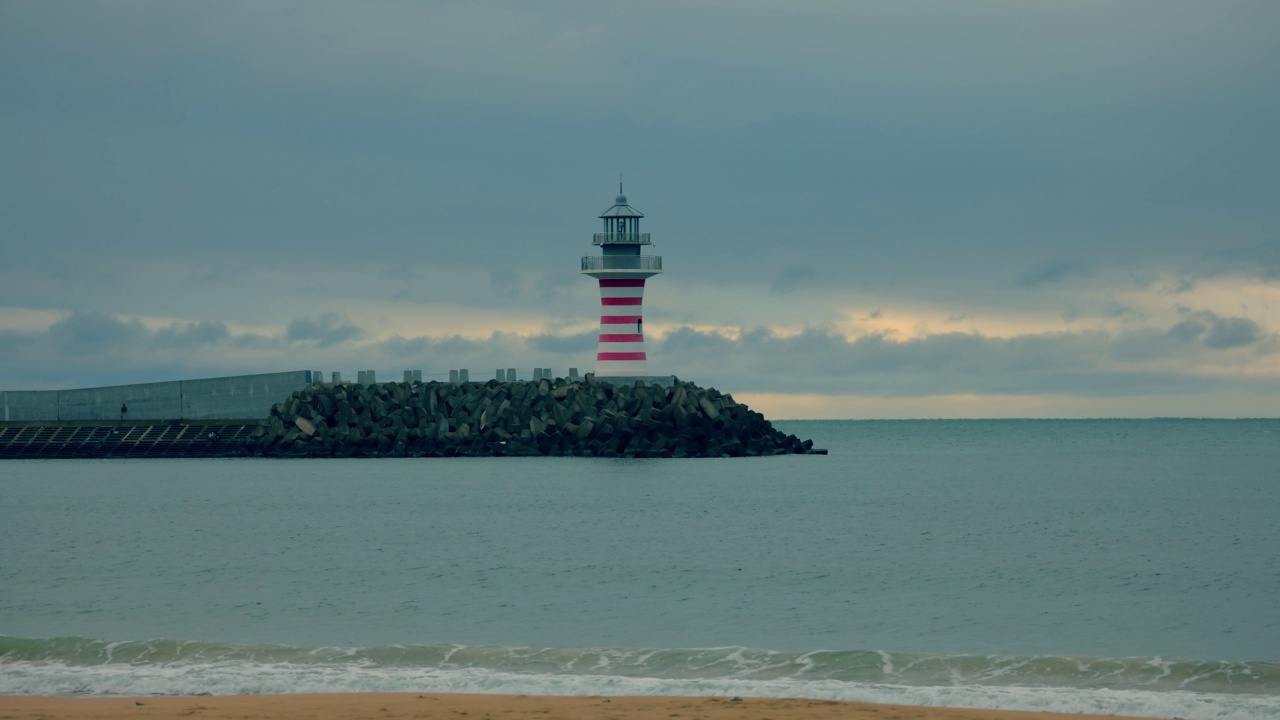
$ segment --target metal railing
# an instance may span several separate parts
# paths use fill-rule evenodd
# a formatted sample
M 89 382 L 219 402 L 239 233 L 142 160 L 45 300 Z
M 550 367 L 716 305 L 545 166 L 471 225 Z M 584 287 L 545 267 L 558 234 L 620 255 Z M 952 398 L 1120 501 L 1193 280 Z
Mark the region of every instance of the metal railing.
M 639 244 L 646 245 L 651 244 L 650 237 L 650 233 L 595 233 L 593 239 L 593 245 L 612 244 Z
M 582 272 L 592 271 L 613 270 L 662 271 L 662 256 L 610 255 L 602 256 L 582 256 Z

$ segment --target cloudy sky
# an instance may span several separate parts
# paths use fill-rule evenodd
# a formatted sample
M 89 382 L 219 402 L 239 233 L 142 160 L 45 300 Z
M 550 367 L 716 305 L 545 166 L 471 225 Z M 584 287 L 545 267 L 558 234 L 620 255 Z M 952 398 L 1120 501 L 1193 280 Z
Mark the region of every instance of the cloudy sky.
M 854 2 L 843 0 L 686 0 L 681 2 L 320 0 L 235 2 L 5 0 L 0 3 L 0 389 L 48 389 L 297 369 L 375 370 L 386 380 L 412 368 L 438 378 L 461 366 L 484 379 L 497 367 L 592 368 L 599 309 L 596 285 L 577 270 L 623 173 L 630 203 L 642 211 L 667 272 L 648 282 L 645 308 L 650 370 L 717 387 L 777 418 L 1280 416 L 1280 3 L 1221 0 Z

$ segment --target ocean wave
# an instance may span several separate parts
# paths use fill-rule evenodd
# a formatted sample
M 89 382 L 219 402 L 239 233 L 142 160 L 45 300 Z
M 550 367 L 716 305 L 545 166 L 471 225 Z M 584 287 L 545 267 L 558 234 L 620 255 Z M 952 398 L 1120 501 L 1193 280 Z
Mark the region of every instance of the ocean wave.
M 1215 662 L 1143 658 L 1013 657 L 852 651 L 781 652 L 737 647 L 686 649 L 472 647 L 455 645 L 399 645 L 361 648 L 298 647 L 177 640 L 113 641 L 79 637 L 21 638 L 0 636 L 0 693 L 60 695 L 161 695 L 390 691 L 586 695 L 735 695 L 814 698 L 931 705 L 1235 720 L 1255 720 L 1280 715 L 1280 666 L 1275 663 Z
M 164 639 L 131 641 L 113 641 L 81 637 L 23 638 L 0 636 L 0 661 L 7 667 L 17 663 L 57 663 L 70 667 L 113 665 L 142 666 L 190 666 L 236 664 L 306 668 L 333 667 L 438 671 L 474 670 L 522 674 L 690 680 L 731 680 L 764 681 L 787 680 L 888 683 L 912 686 L 1041 686 L 1046 687 L 1280 695 L 1280 664 L 1267 662 L 1200 661 L 1150 657 L 1112 658 L 1037 656 L 950 655 L 869 650 L 786 652 L 737 647 L 680 649 L 479 647 L 455 645 L 398 645 L 371 647 L 300 647 Z

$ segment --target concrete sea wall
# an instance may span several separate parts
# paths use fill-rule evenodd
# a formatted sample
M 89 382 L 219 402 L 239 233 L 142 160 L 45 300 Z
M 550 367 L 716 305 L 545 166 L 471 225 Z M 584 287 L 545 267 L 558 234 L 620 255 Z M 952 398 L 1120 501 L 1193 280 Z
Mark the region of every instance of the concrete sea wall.
M 273 405 L 293 392 L 308 386 L 313 380 L 311 371 L 291 371 L 285 372 L 216 378 L 50 391 L 0 391 L 0 420 L 11 422 L 72 421 L 264 419 Z
M 308 370 L 277 373 L 207 379 L 182 382 L 182 420 L 265 418 L 273 405 L 290 394 L 322 379 Z
M 164 382 L 65 390 L 58 391 L 58 420 L 117 420 L 123 417 L 127 419 L 181 419 L 182 383 L 178 381 Z M 127 407 L 125 413 L 120 410 Z
M 37 421 L 58 420 L 58 391 L 0 391 L 0 420 L 7 421 Z
M 776 430 L 763 416 L 725 394 L 674 379 L 670 386 L 616 385 L 587 375 L 580 383 L 563 379 L 508 383 L 491 380 L 485 383 L 392 383 L 368 385 L 311 385 L 271 408 L 270 417 L 243 446 L 248 455 L 288 457 L 575 455 L 610 457 L 707 457 L 818 453 L 811 443 Z

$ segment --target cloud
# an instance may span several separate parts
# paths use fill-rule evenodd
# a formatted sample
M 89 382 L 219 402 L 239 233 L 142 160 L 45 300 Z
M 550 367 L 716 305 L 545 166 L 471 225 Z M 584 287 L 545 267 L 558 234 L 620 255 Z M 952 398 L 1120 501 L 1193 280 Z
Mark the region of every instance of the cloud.
M 278 348 L 282 345 L 281 341 L 277 338 L 256 333 L 245 333 L 231 336 L 227 340 L 228 346 L 237 351 L 263 351 Z
M 565 355 L 570 354 L 594 352 L 598 341 L 598 330 L 592 330 L 570 335 L 557 335 L 541 334 L 530 337 L 526 341 L 529 348 L 540 353 L 558 354 Z
M 1167 335 L 1184 343 L 1201 341 L 1204 347 L 1216 350 L 1223 350 L 1251 345 L 1263 340 L 1265 336 L 1260 326 L 1251 319 L 1240 317 L 1224 317 L 1210 311 L 1203 310 L 1195 311 L 1179 307 L 1179 312 L 1184 318 L 1168 330 Z
M 817 280 L 817 274 L 813 267 L 808 265 L 793 265 L 782 269 L 777 273 L 769 291 L 778 295 L 787 295 L 815 284 Z
M 1204 339 L 1205 346 L 1217 350 L 1247 346 L 1258 342 L 1263 336 L 1260 327 L 1252 320 L 1245 318 L 1221 318 L 1215 316 Z
M 1215 249 L 1206 254 L 1210 274 L 1237 271 L 1241 271 L 1271 280 L 1280 280 L 1280 239 L 1268 239 L 1259 242 Z M 1203 265 L 1198 270 L 1205 272 Z
M 426 353 L 428 349 L 428 340 L 424 337 L 405 338 L 398 334 L 380 343 L 380 347 L 388 354 L 397 358 L 420 356 Z
M 1080 277 L 1081 265 L 1055 258 L 1066 244 L 1097 263 L 1201 261 L 1212 248 L 1262 242 L 1249 227 L 1271 227 L 1266 205 L 1235 214 L 1231 197 L 1208 204 L 1157 202 L 1148 190 L 1173 176 L 1196 175 L 1211 185 L 1236 174 L 1244 186 L 1266 188 L 1274 162 L 1268 117 L 1238 99 L 1263 76 L 1257 24 L 1183 3 L 1162 4 L 1162 27 L 1205 27 L 1244 32 L 1194 63 L 1149 38 L 1146 11 L 1118 11 L 1098 25 L 1092 12 L 1062 6 L 1012 12 L 985 5 L 958 12 L 956 30 L 942 30 L 930 9 L 901 12 L 830 4 L 797 12 L 766 2 L 727 21 L 716 4 L 656 8 L 619 19 L 619 9 L 493 2 L 475 8 L 372 2 L 355 11 L 338 2 L 232 3 L 216 12 L 184 4 L 141 2 L 123 8 L 84 7 L 75 19 L 37 2 L 8 11 L 24 32 L 6 44 L 0 67 L 29 69 L 0 76 L 13 110 L 0 117 L 0 137 L 24 138 L 4 148 L 9 181 L 0 180 L 0 229 L 64 276 L 69 257 L 94 255 L 104 243 L 122 258 L 161 254 L 188 264 L 181 274 L 205 291 L 248 283 L 265 259 L 321 258 L 335 264 L 374 257 L 448 260 L 491 278 L 472 283 L 475 294 L 506 301 L 519 296 L 513 269 L 570 267 L 612 192 L 602 165 L 626 167 L 634 201 L 649 212 L 671 271 L 714 265 L 722 277 L 747 276 L 782 297 L 831 278 L 957 295 L 1017 278 L 1029 288 Z M 447 278 L 434 280 L 336 286 L 340 294 L 380 289 L 400 300 L 438 299 Z M 1243 167 L 1220 152 L 1225 130 L 1257 158 Z M 938 63 L 911 51 L 917 37 L 954 62 Z M 620 82 L 635 101 L 620 105 L 598 101 Z M 1223 216 L 1238 216 L 1238 226 L 1209 233 Z M 1026 61 L 998 62 L 991 48 L 1001 48 Z M 1207 93 L 1214 79 L 1229 81 L 1230 94 Z M 554 290 L 522 274 L 526 292 Z M 1109 101 L 1096 92 L 1099 77 L 1112 84 Z M 64 283 L 85 286 L 89 268 Z M 62 258 L 35 250 L 65 247 Z M 73 197 L 75 213 L 57 213 Z
M 231 266 L 224 264 L 218 264 L 211 266 L 204 266 L 190 272 L 185 279 L 185 284 L 197 284 L 218 287 L 226 287 L 244 279 L 252 274 L 249 266 L 245 264 Z
M 490 273 L 490 285 L 496 297 L 506 299 L 518 297 L 521 291 L 519 276 L 514 269 L 509 268 L 493 269 Z
M 1136 328 L 1120 334 L 1110 343 L 1110 352 L 1113 357 L 1124 362 L 1142 362 L 1163 358 L 1203 358 L 1205 353 L 1216 354 L 1250 347 L 1259 355 L 1269 355 L 1277 351 L 1277 334 L 1267 332 L 1255 321 L 1242 317 L 1225 317 L 1209 311 L 1179 308 L 1180 319 L 1165 329 L 1150 327 Z
M 1109 331 L 1090 329 L 993 337 L 976 332 L 935 332 L 907 338 L 877 332 L 850 337 L 831 327 L 807 327 L 792 333 L 757 327 L 711 330 L 680 326 L 649 339 L 650 373 L 670 373 L 733 393 L 820 393 L 905 398 L 941 395 L 1007 396 L 1060 394 L 1087 397 L 1164 394 L 1173 397 L 1209 392 L 1280 392 L 1274 359 L 1280 348 L 1276 334 L 1248 318 L 1184 309 L 1172 323 Z M 277 333 L 235 332 L 219 321 L 178 322 L 152 329 L 137 320 L 96 313 L 73 313 L 40 330 L 0 331 L 0 388 L 9 389 L 86 386 L 291 369 L 376 369 L 392 380 L 404 369 L 423 369 L 426 379 L 444 379 L 449 369 L 469 368 L 474 379 L 488 378 L 493 369 L 515 367 L 524 375 L 534 367 L 550 367 L 562 375 L 572 366 L 583 372 L 592 370 L 595 330 L 568 334 L 495 332 L 485 337 L 413 335 L 369 336 L 336 314 L 299 318 Z M 1202 371 L 1205 365 L 1251 369 L 1234 375 Z
M 715 332 L 701 331 L 685 326 L 668 332 L 657 344 L 661 353 L 668 353 L 679 356 L 690 356 L 706 353 L 713 355 L 726 354 L 738 347 L 740 343 L 723 334 Z
M 176 323 L 154 332 L 154 340 L 156 344 L 165 347 L 193 347 L 220 343 L 230 338 L 230 333 L 225 323 L 205 320 L 197 322 Z
M 1062 282 L 1068 279 L 1086 277 L 1092 273 L 1092 268 L 1087 264 L 1079 260 L 1063 258 L 1058 258 L 1042 262 L 1033 267 L 1026 270 L 1018 276 L 1018 282 L 1022 287 L 1035 288 L 1047 284 Z
M 47 332 L 47 339 L 50 346 L 61 355 L 83 357 L 132 349 L 149 344 L 149 334 L 141 322 L 134 320 L 121 320 L 99 312 L 75 312 L 52 324 Z
M 559 2 L 407 3 L 394 0 L 200 4 L 143 0 L 65 9 L 50 3 L 9 3 L 0 50 L 0 236 L 8 240 L 0 268 L 0 308 L 63 315 L 58 321 L 0 311 L 0 382 L 41 385 L 306 366 L 333 368 L 590 366 L 595 288 L 575 270 L 622 171 L 668 271 L 646 296 L 652 370 L 730 385 L 824 392 L 833 387 L 899 395 L 938 391 L 1005 392 L 1018 386 L 1095 393 L 1167 386 L 1171 394 L 1241 370 L 1268 383 L 1280 319 L 1280 243 L 1277 239 L 1274 73 L 1280 3 L 1221 8 L 1192 0 L 1127 5 L 1106 11 L 1077 3 L 802 3 L 715 0 L 630 7 Z M 1201 52 L 1190 53 L 1167 37 L 1194 37 Z M 157 329 L 156 312 L 184 320 Z M 600 102 L 625 86 L 628 102 Z
M 371 343 L 363 349 L 362 355 L 377 367 L 384 367 L 393 363 L 412 369 L 423 369 L 427 379 L 442 380 L 450 369 L 468 369 L 473 379 L 484 380 L 494 369 L 514 366 L 528 374 L 536 358 L 539 367 L 549 366 L 548 357 L 533 350 L 527 338 L 509 333 L 495 332 L 484 338 L 469 338 L 456 335 L 403 337 L 398 334 L 388 339 Z
M 744 330 L 735 338 L 725 333 L 683 328 L 667 335 L 650 354 L 651 360 L 682 368 L 681 376 L 709 379 L 718 385 L 738 388 L 745 392 L 837 392 L 899 396 L 946 394 L 1028 394 L 1057 393 L 1086 395 L 1165 393 L 1177 395 L 1233 382 L 1200 371 L 1200 365 L 1212 356 L 1227 364 L 1257 362 L 1254 358 L 1278 353 L 1276 335 L 1264 333 L 1257 324 L 1243 318 L 1225 318 L 1199 311 L 1165 328 L 1144 327 L 1121 331 L 1083 330 L 1068 332 L 1025 333 L 1009 337 L 990 337 L 974 332 L 943 332 L 902 340 L 878 332 L 850 338 L 829 329 L 809 328 L 795 334 L 780 334 L 764 329 Z M 1254 352 L 1230 361 L 1226 354 L 1248 346 Z M 1280 377 L 1275 371 L 1263 374 L 1274 384 Z
M 336 314 L 328 313 L 316 318 L 300 318 L 289 323 L 286 336 L 290 342 L 311 342 L 323 348 L 361 338 L 363 332 L 359 327 L 345 322 Z
M 152 329 L 138 319 L 117 317 L 99 312 L 72 312 L 43 329 L 0 332 L 0 345 L 7 349 L 0 357 L 0 381 L 6 381 L 7 387 L 83 387 L 125 382 L 146 382 L 192 376 L 183 367 L 206 372 L 235 363 L 234 357 L 244 348 L 245 341 L 264 339 L 253 335 L 233 336 L 224 323 L 213 321 L 179 322 Z M 268 348 L 279 348 L 277 340 L 266 343 Z

